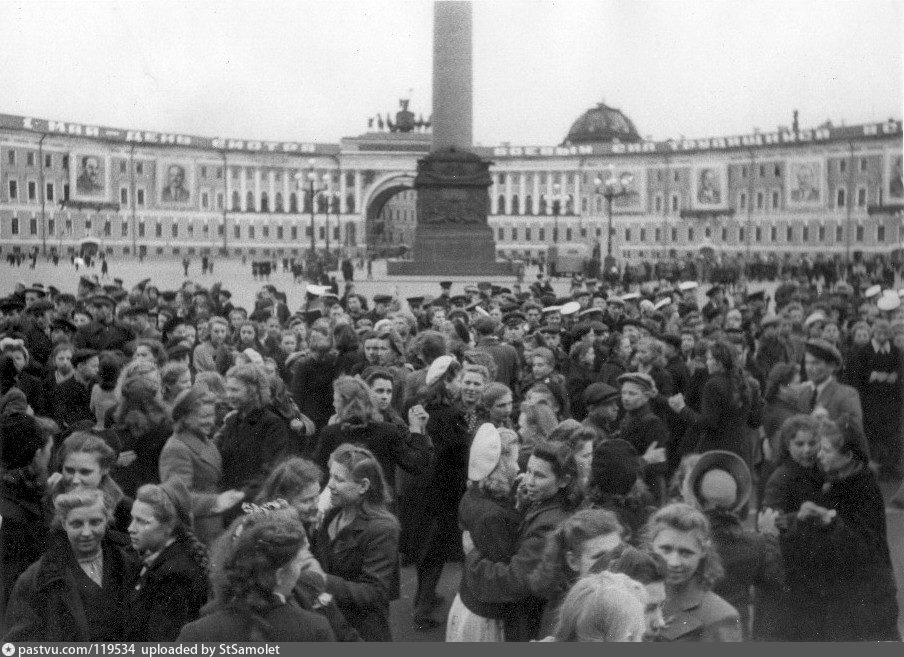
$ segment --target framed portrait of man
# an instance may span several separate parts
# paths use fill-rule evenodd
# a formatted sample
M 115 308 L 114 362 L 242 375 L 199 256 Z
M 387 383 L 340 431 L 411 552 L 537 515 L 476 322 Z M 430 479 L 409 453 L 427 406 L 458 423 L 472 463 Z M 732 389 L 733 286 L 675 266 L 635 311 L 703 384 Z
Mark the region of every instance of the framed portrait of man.
M 613 210 L 625 212 L 644 212 L 647 206 L 646 179 L 646 170 L 641 167 L 616 166 L 612 172 L 614 176 L 624 187 L 625 193 L 619 196 L 613 197 Z M 605 181 L 608 176 L 608 170 L 601 178 Z
M 710 164 L 700 164 L 692 167 L 692 190 L 691 199 L 693 208 L 700 210 L 714 209 L 715 210 L 728 208 L 727 165 L 714 163 Z
M 159 190 L 158 200 L 161 205 L 180 206 L 190 205 L 193 201 L 193 169 L 189 163 L 173 161 L 163 161 L 158 164 L 157 177 Z
M 90 201 L 107 201 L 109 196 L 109 158 L 105 155 L 94 153 L 82 153 L 70 153 L 70 160 L 74 165 L 69 168 L 70 184 L 70 197 L 75 200 Z
M 789 207 L 801 208 L 821 206 L 825 204 L 824 179 L 824 162 L 819 159 L 808 159 L 806 160 L 793 160 L 788 162 L 785 168 L 786 174 L 786 202 Z
M 885 180 L 887 181 L 886 190 L 886 200 L 889 202 L 904 202 L 904 154 L 901 152 L 890 152 L 886 159 L 886 173 Z

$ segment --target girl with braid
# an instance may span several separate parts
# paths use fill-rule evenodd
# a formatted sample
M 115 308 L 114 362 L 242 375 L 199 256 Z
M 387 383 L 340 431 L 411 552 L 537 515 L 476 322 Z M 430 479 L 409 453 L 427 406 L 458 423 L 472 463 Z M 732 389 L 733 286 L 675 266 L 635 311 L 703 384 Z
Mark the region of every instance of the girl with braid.
M 129 606 L 130 616 L 125 640 L 140 642 L 173 642 L 184 625 L 198 618 L 201 608 L 207 601 L 209 563 L 207 549 L 192 532 L 191 494 L 181 479 L 172 478 L 161 484 L 148 484 L 139 488 L 131 511 L 132 521 L 129 527 L 130 542 L 142 559 L 142 566 L 138 580 L 132 591 Z

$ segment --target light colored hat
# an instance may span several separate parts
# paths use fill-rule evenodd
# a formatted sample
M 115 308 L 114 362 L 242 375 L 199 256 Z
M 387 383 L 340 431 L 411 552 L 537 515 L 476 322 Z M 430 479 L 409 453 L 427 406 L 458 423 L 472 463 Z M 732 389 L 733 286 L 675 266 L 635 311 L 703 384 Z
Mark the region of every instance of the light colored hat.
M 542 309 L 542 314 L 547 314 L 561 311 L 562 306 L 547 306 Z
M 649 312 L 654 310 L 655 306 L 654 306 L 653 302 L 648 299 L 641 299 L 639 306 L 641 311 Z
M 444 355 L 435 359 L 431 364 L 428 370 L 425 383 L 428 387 L 433 385 L 435 382 L 444 377 L 449 367 L 453 362 L 457 362 L 453 356 L 449 355 Z
M 729 451 L 715 450 L 704 453 L 690 471 L 682 484 L 682 495 L 685 501 L 702 509 L 713 506 L 736 512 L 743 508 L 750 496 L 752 489 L 752 479 L 748 465 L 737 455 Z
M 562 316 L 568 316 L 577 313 L 581 307 L 579 302 L 575 301 L 571 301 L 566 303 L 562 305 L 559 311 Z
M 264 361 L 263 357 L 255 350 L 251 348 L 247 348 L 242 352 L 244 356 L 248 358 L 250 362 L 256 365 L 262 365 Z
M 695 281 L 686 281 L 679 283 L 678 288 L 681 292 L 692 290 L 698 288 L 698 283 Z
M 881 293 L 881 285 L 873 285 L 864 291 L 864 296 L 867 300 L 877 296 Z
M 879 298 L 877 301 L 877 306 L 880 311 L 884 311 L 886 312 L 895 310 L 901 306 L 901 296 L 893 290 L 886 290 Z
M 306 292 L 319 297 L 323 296 L 330 292 L 330 288 L 326 286 L 310 284 L 308 284 L 306 288 Z
M 813 324 L 819 322 L 825 322 L 827 319 L 826 315 L 821 310 L 817 310 L 812 313 L 806 318 L 803 325 L 808 327 Z
M 474 307 L 474 309 L 478 314 L 482 316 L 489 317 L 489 315 L 488 311 L 483 308 L 484 307 L 478 305 Z
M 495 468 L 499 462 L 502 448 L 501 436 L 496 427 L 490 423 L 485 423 L 478 428 L 470 448 L 468 466 L 468 479 L 472 481 L 480 481 L 486 478 Z
M 666 297 L 659 300 L 653 305 L 653 310 L 659 310 L 671 304 L 672 300 Z
M 620 296 L 621 300 L 625 302 L 635 300 L 640 298 L 640 292 L 630 292 Z

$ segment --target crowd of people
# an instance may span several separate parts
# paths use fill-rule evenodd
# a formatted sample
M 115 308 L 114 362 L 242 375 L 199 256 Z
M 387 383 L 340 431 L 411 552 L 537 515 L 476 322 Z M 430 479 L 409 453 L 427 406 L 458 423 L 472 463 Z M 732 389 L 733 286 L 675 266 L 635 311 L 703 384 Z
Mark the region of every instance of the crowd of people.
M 418 582 L 410 614 L 418 629 L 445 626 L 447 641 L 899 641 L 897 601 L 881 482 L 900 483 L 904 418 L 904 310 L 898 291 L 837 282 L 818 291 L 807 279 L 786 279 L 773 294 L 736 287 L 664 280 L 623 287 L 577 277 L 563 298 L 541 274 L 530 285 L 505 287 L 482 281 L 453 296 L 451 281 L 440 282 L 435 296 L 360 295 L 353 284 L 307 285 L 305 304 L 295 310 L 274 285 L 262 284 L 251 309 L 234 304 L 229 289 L 187 281 L 177 290 L 160 290 L 147 278 L 130 289 L 83 275 L 74 291 L 21 283 L 0 305 L 0 491 L 3 641 L 391 641 L 390 604 L 400 596 L 400 569 L 412 565 Z M 437 593 L 445 565 L 462 562 L 457 594 L 450 602 Z M 904 508 L 904 486 L 887 503 Z

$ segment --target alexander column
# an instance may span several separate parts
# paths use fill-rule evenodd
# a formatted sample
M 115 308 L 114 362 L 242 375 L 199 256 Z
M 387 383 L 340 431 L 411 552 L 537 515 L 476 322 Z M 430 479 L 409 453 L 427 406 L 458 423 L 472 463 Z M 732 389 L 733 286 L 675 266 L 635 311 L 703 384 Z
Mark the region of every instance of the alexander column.
M 389 262 L 389 273 L 413 275 L 505 275 L 510 271 L 506 262 L 496 262 L 493 233 L 487 222 L 489 210 L 490 163 L 469 151 L 472 144 L 472 2 L 455 0 L 440 0 L 434 3 L 432 141 L 431 154 L 419 161 L 415 185 L 417 193 L 417 219 L 412 261 Z

